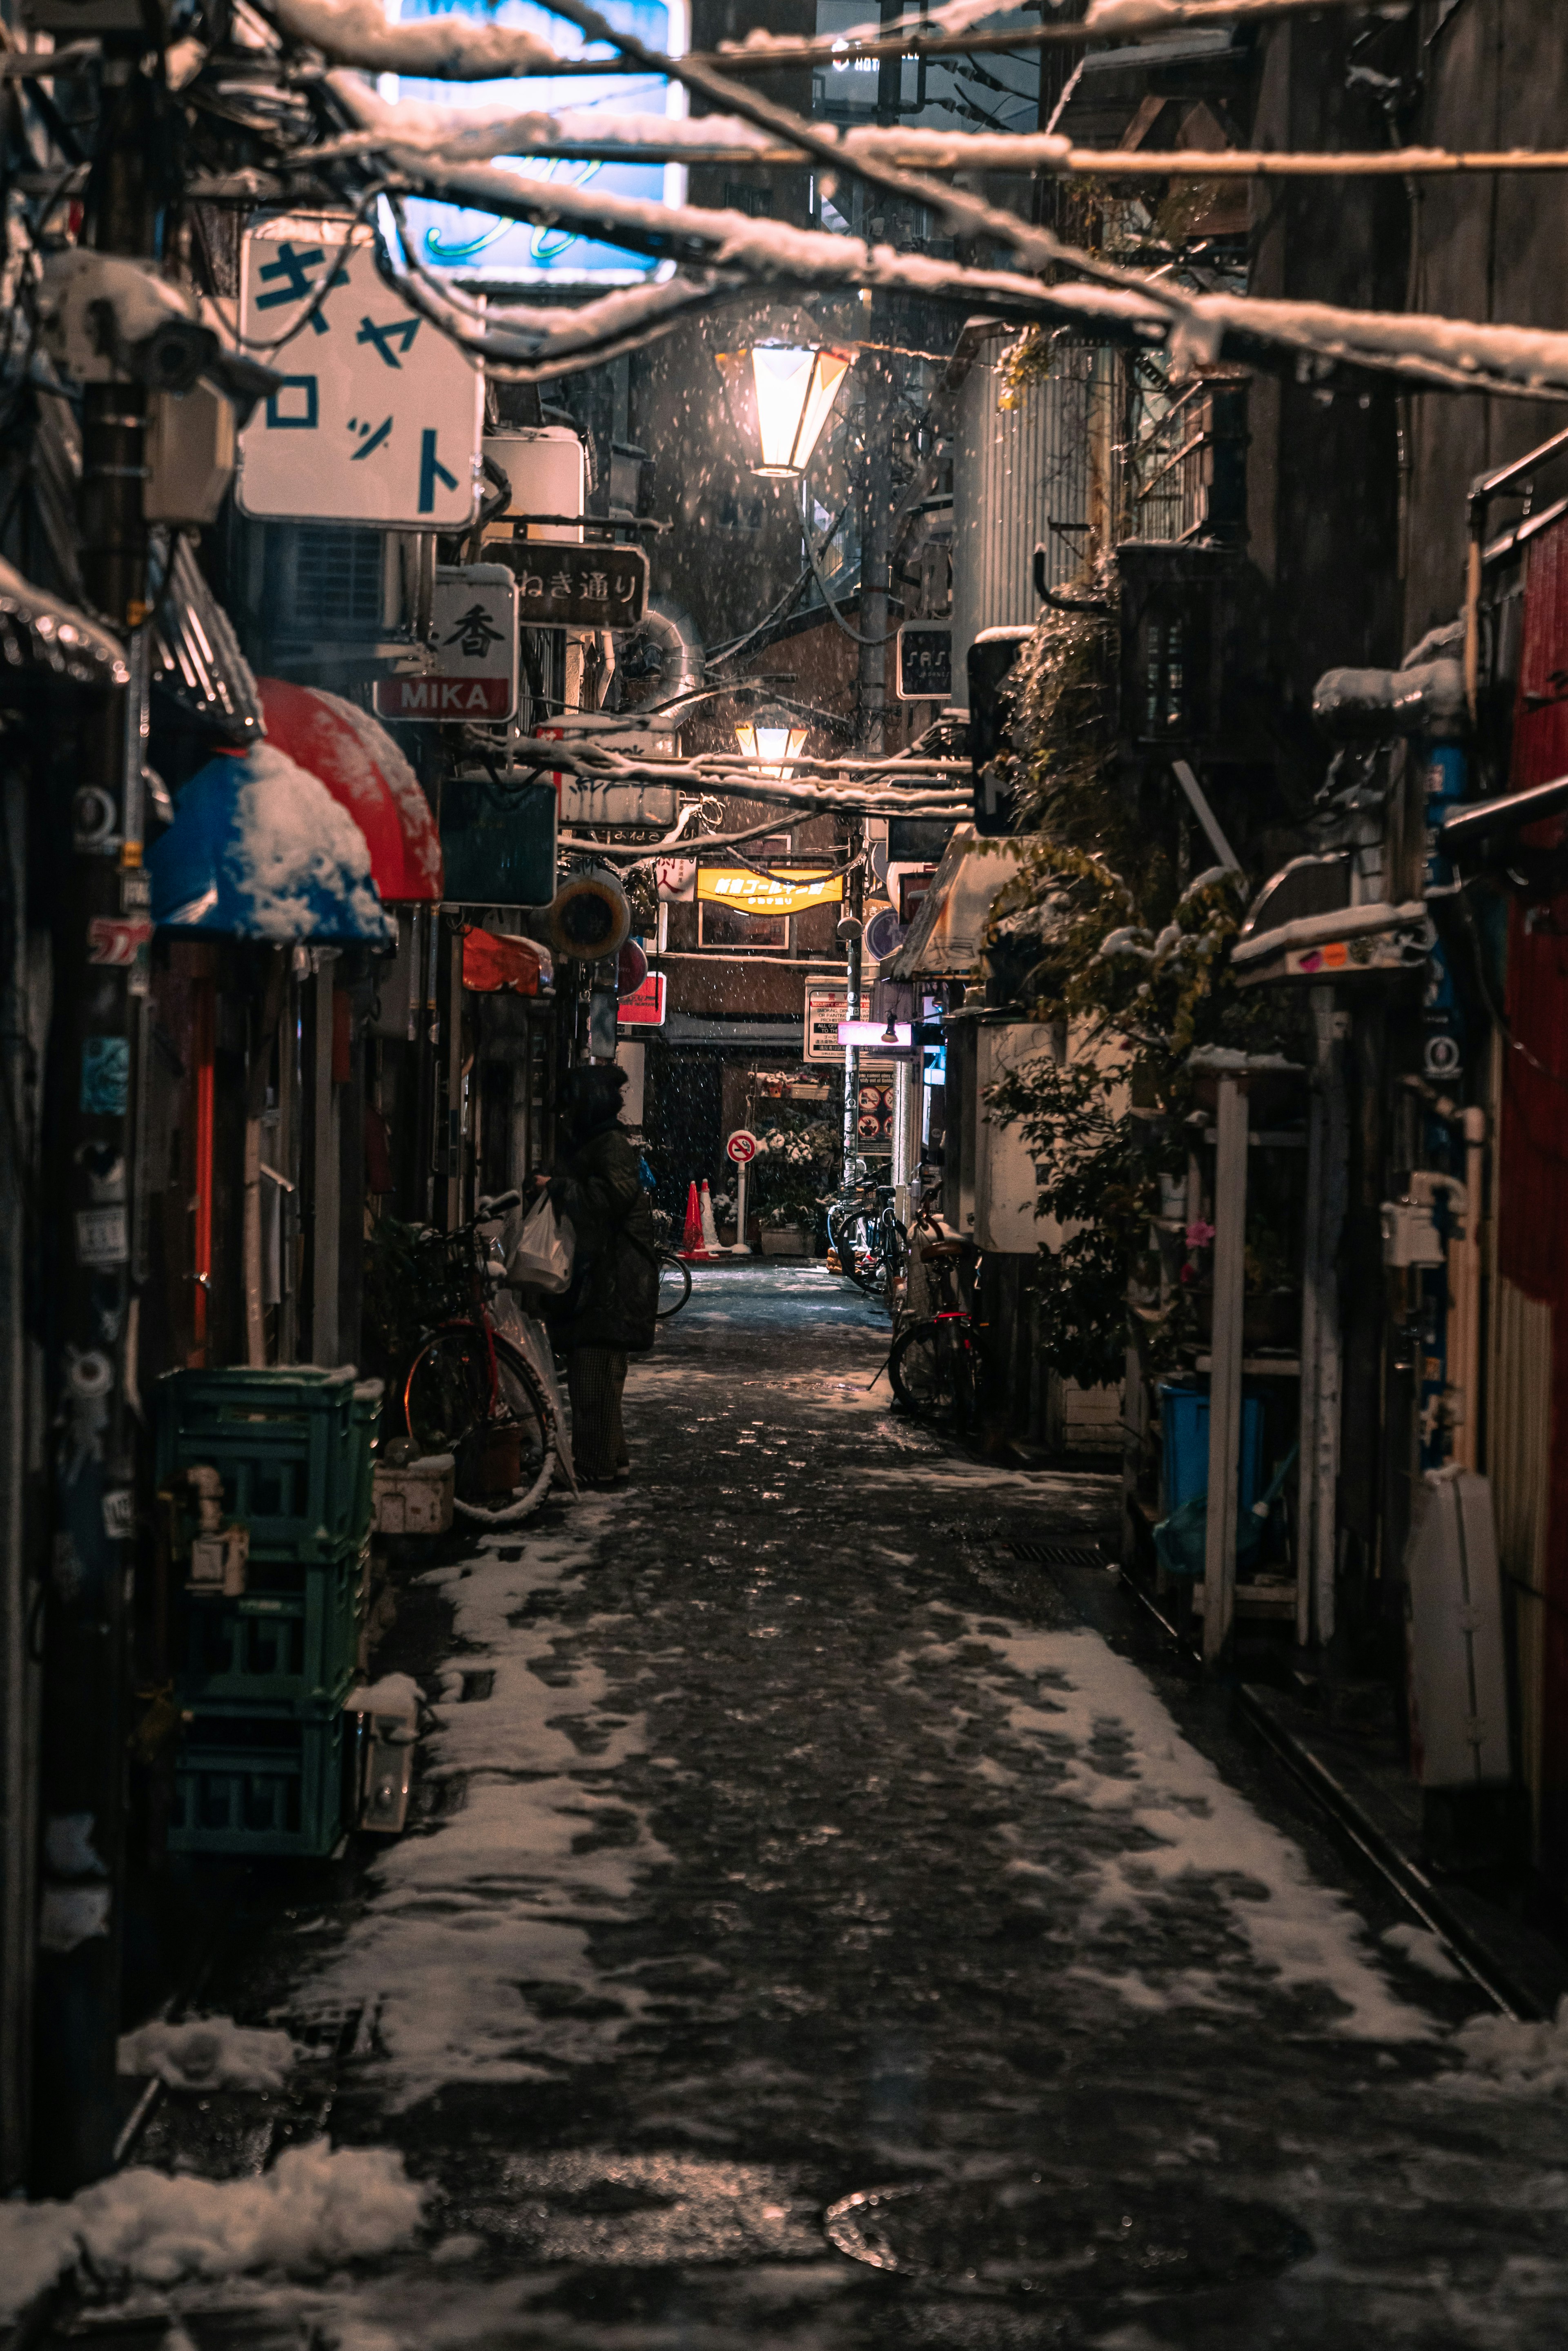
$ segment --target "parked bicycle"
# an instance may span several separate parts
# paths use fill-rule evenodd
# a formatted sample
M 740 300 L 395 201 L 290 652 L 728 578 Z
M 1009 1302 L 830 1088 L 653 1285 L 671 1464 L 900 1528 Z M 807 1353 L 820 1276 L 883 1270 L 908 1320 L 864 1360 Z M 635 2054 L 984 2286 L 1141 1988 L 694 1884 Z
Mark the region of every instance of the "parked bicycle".
M 689 1301 L 693 1288 L 691 1269 L 669 1243 L 673 1222 L 667 1212 L 655 1210 L 654 1217 L 659 1245 L 658 1251 L 659 1280 L 656 1318 L 660 1321 L 670 1319 Z
M 907 1236 L 894 1209 L 894 1186 L 869 1182 L 851 1185 L 826 1204 L 831 1270 L 836 1270 L 865 1293 L 890 1298 L 907 1266 Z
M 958 1296 L 958 1270 L 973 1253 L 973 1244 L 944 1233 L 928 1208 L 924 1207 L 909 1238 L 914 1253 L 936 1272 L 941 1303 L 935 1313 L 909 1325 L 895 1340 L 887 1366 L 895 1399 L 911 1416 L 961 1437 L 976 1427 L 981 1387 L 981 1363 L 974 1315 Z
M 453 1452 L 457 1461 L 456 1510 L 467 1520 L 492 1525 L 513 1525 L 532 1514 L 546 1495 L 559 1462 L 559 1412 L 549 1342 L 505 1286 L 506 1258 L 491 1228 L 520 1204 L 515 1192 L 479 1202 L 476 1217 L 449 1233 L 423 1233 L 413 1246 L 425 1283 L 445 1310 L 417 1350 L 402 1387 L 403 1413 L 410 1439 L 421 1454 Z

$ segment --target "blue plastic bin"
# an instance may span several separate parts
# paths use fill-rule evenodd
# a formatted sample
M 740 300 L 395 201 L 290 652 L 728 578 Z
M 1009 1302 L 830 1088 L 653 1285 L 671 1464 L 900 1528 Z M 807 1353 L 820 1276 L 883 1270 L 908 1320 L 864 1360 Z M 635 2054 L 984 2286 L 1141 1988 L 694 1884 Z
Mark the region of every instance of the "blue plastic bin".
M 1191 1499 L 1207 1494 L 1210 1398 L 1206 1391 L 1166 1382 L 1159 1389 L 1164 1452 L 1165 1512 L 1168 1517 Z M 1261 1395 L 1244 1393 L 1241 1416 L 1239 1510 L 1247 1512 L 1263 1489 L 1264 1406 Z

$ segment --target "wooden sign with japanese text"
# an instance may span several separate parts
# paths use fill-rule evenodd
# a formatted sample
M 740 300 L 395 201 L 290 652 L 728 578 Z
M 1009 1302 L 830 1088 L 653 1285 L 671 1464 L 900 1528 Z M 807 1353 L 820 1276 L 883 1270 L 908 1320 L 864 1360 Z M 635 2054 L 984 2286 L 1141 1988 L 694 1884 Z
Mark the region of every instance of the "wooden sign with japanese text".
M 621 545 L 557 544 L 533 540 L 487 541 L 486 554 L 507 563 L 517 580 L 521 625 L 622 630 L 638 624 L 647 614 L 649 559 L 642 549 Z

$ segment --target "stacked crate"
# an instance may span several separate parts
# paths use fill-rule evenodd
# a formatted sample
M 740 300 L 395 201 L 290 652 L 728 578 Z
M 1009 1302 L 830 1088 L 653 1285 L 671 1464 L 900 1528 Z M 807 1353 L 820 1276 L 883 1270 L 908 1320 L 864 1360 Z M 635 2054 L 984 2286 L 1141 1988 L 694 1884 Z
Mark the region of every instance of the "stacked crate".
M 340 1371 L 299 1367 L 172 1372 L 158 1384 L 157 1481 L 170 1506 L 171 1550 L 177 1586 L 172 1625 L 177 1696 L 183 1722 L 169 1847 L 183 1852 L 318 1856 L 330 1851 L 343 1828 L 345 1725 L 341 1703 L 356 1674 L 371 1520 L 372 1464 L 382 1384 Z M 183 1582 L 196 1523 L 187 1473 L 210 1466 L 222 1479 L 222 1520 L 244 1528 L 249 1542 L 243 1593 L 225 1593 Z

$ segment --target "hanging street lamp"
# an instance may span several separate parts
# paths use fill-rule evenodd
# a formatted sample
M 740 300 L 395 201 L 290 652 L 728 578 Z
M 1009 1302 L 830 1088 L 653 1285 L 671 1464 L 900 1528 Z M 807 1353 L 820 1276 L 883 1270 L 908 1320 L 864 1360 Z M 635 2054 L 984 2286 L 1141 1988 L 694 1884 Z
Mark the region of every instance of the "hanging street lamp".
M 803 475 L 853 360 L 853 352 L 842 349 L 760 342 L 746 352 L 719 355 L 718 360 L 748 441 L 755 436 L 761 456 L 751 471 L 761 478 L 792 480 Z
M 806 745 L 808 727 L 796 723 L 787 712 L 768 706 L 736 723 L 735 732 L 742 758 L 757 764 L 758 776 L 772 780 L 784 780 L 789 777 Z

